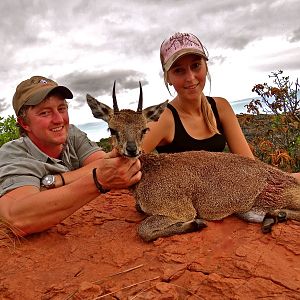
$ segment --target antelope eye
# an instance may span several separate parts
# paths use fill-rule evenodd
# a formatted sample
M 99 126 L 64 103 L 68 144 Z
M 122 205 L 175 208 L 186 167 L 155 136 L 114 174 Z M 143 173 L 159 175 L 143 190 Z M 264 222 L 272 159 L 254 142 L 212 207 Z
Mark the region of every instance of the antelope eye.
M 146 134 L 149 130 L 149 128 L 146 128 L 142 130 L 142 135 Z

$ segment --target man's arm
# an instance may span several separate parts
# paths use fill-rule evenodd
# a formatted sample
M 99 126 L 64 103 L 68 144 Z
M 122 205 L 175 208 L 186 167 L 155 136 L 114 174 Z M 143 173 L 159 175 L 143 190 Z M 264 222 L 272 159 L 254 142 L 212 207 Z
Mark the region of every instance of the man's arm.
M 83 162 L 83 167 L 80 168 L 69 172 L 61 173 L 64 179 L 66 185 L 71 183 L 81 178 L 85 175 L 88 175 L 92 173 L 93 168 L 97 168 L 99 165 L 99 161 L 106 157 L 109 157 L 109 154 L 101 150 L 94 152 L 87 157 Z M 56 187 L 59 187 L 63 185 L 62 178 L 58 175 L 55 176 Z
M 100 159 L 104 158 L 108 156 L 108 154 L 101 150 L 100 150 L 98 151 L 97 151 L 91 154 L 84 160 L 83 165 L 84 166 L 89 164 L 99 159 Z
M 113 178 L 111 175 L 116 173 L 116 177 L 120 176 L 119 172 L 123 172 L 121 176 L 126 177 L 126 173 L 131 167 L 131 165 L 136 167 L 137 169 L 140 168 L 140 162 L 136 159 L 130 158 L 132 159 L 120 157 L 116 149 L 114 149 L 110 152 L 106 153 L 100 150 L 93 153 L 86 158 L 83 163 L 83 167 L 69 172 L 62 173 L 64 180 L 66 185 L 71 183 L 83 177 L 83 176 L 91 174 L 94 168 L 100 168 L 97 172 L 99 178 L 99 182 L 107 188 L 110 189 L 114 188 L 118 189 L 122 188 L 123 182 L 115 182 L 116 178 Z M 59 175 L 55 175 L 55 180 L 57 183 L 56 187 L 59 187 L 63 185 L 62 180 Z M 132 174 L 129 171 L 128 175 Z
M 54 189 L 41 191 L 37 188 L 33 186 L 25 186 L 17 188 L 7 193 L 0 198 L 0 213 L 1 217 L 14 227 L 18 229 L 20 235 L 26 235 L 35 232 L 39 232 L 49 228 L 54 225 L 56 225 L 84 205 L 99 196 L 99 192 L 95 185 L 92 174 L 92 169 L 97 167 L 97 179 L 104 188 L 108 189 L 125 188 L 139 181 L 141 177 L 140 166 L 140 162 L 137 160 L 119 157 L 113 152 L 107 154 L 108 158 L 95 159 L 83 167 L 74 171 L 63 173 L 66 185 Z
M 65 186 L 55 189 L 41 191 L 37 188 L 33 186 L 23 186 L 9 192 L 0 198 L 0 209 L 1 217 L 16 230 L 16 233 L 20 235 L 24 235 L 45 230 L 57 224 L 73 213 L 85 204 L 100 195 L 99 192 L 92 181 L 92 174 Z

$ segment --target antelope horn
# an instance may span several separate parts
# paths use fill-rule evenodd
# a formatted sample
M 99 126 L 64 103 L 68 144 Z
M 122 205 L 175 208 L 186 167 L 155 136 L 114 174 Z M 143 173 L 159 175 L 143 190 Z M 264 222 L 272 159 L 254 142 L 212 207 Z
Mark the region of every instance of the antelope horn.
M 140 92 L 138 106 L 137 112 L 140 113 L 142 113 L 143 101 L 143 95 L 141 82 L 139 80 Z
M 113 101 L 113 107 L 114 113 L 119 112 L 117 101 L 116 96 L 115 89 L 116 79 L 114 82 L 112 95 Z

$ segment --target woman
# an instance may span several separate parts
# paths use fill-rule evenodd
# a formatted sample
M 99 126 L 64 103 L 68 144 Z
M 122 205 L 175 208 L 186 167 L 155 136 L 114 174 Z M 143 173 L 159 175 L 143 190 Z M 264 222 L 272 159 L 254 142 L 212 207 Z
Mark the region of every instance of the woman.
M 236 117 L 229 103 L 226 99 L 218 97 L 206 97 L 203 93 L 203 91 L 208 73 L 207 62 L 208 58 L 203 46 L 199 39 L 192 34 L 186 33 L 176 33 L 162 43 L 160 50 L 161 61 L 164 74 L 165 86 L 172 85 L 177 93 L 176 97 L 168 104 L 168 108 L 162 114 L 158 122 L 153 122 L 149 124 L 150 131 L 145 137 L 143 145 L 145 151 L 150 152 L 156 148 L 158 152 L 178 152 L 196 150 L 219 151 L 224 151 L 226 141 L 231 152 L 246 156 L 254 159 L 254 157 L 243 134 Z
M 168 108 L 164 111 L 157 122 L 149 123 L 149 131 L 145 136 L 143 144 L 144 151 L 148 153 L 156 149 L 160 153 L 170 153 L 196 150 L 217 151 L 223 151 L 227 142 L 229 150 L 233 153 L 254 159 L 253 155 L 242 131 L 236 116 L 232 108 L 226 99 L 219 97 L 207 97 L 202 93 L 206 83 L 206 78 L 209 74 L 207 64 L 208 58 L 207 53 L 201 42 L 195 35 L 188 33 L 176 33 L 162 43 L 160 50 L 161 63 L 163 68 L 165 84 L 168 89 L 168 85 L 173 86 L 178 95 L 168 104 Z M 294 174 L 294 175 L 300 183 L 300 174 Z

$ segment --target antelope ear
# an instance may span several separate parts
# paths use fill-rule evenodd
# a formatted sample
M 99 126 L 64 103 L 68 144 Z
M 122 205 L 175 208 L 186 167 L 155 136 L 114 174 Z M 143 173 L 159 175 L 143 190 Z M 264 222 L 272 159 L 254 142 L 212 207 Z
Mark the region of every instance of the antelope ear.
M 105 120 L 103 121 L 107 122 L 109 121 L 109 117 L 113 114 L 113 110 L 108 106 L 100 102 L 91 96 L 92 95 L 87 94 L 86 96 L 87 102 L 92 112 L 94 117 L 100 119 Z
M 147 118 L 147 122 L 153 121 L 157 121 L 159 118 L 161 114 L 167 106 L 168 102 L 168 100 L 166 100 L 166 101 L 160 104 L 148 107 L 143 110 L 143 115 Z

